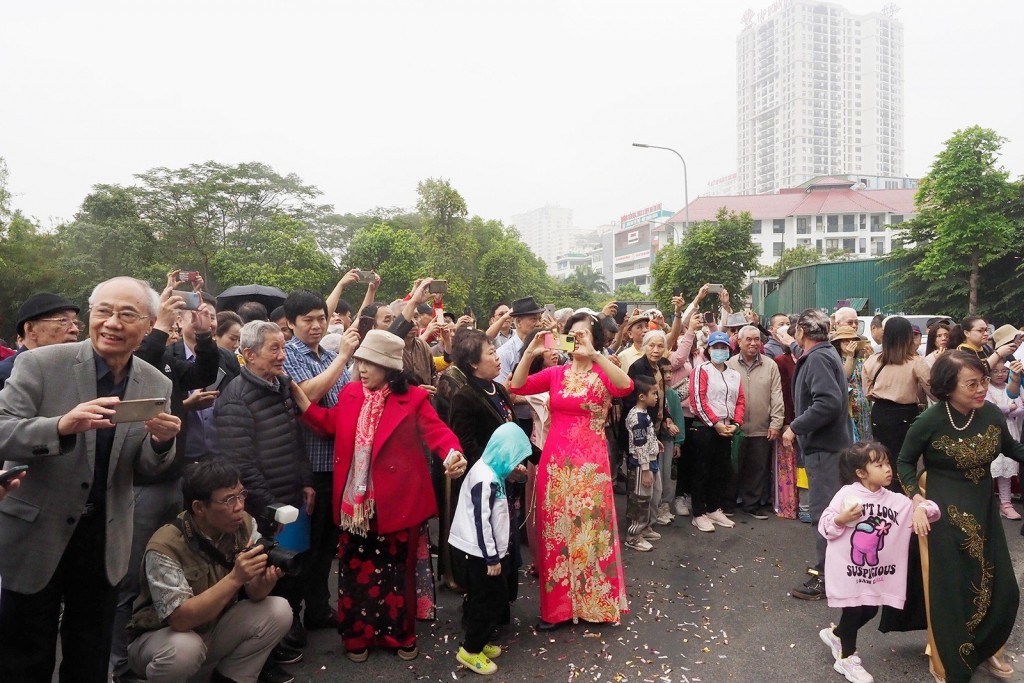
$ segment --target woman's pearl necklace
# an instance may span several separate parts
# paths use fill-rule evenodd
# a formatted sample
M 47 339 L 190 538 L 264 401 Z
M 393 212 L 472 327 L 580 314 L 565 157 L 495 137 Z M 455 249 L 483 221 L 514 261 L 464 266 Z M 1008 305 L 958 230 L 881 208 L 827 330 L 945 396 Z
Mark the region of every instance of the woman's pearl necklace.
M 954 421 L 951 413 L 949 400 L 945 402 L 947 415 L 951 425 L 954 429 L 961 432 L 966 430 L 968 428 L 972 421 L 976 411 L 972 409 L 967 421 L 963 427 L 958 427 Z

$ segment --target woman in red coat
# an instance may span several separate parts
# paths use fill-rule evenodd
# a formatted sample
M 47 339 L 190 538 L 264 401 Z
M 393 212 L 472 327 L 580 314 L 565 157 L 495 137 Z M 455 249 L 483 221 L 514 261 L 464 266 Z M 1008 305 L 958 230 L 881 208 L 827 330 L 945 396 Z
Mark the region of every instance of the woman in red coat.
M 404 341 L 388 332 L 373 330 L 367 333 L 356 353 L 359 381 L 345 385 L 334 408 L 327 409 L 310 403 L 300 391 L 295 396 L 304 422 L 319 433 L 335 437 L 334 518 L 340 523 L 339 556 L 339 627 L 350 661 L 366 662 L 369 647 L 393 648 L 402 659 L 410 660 L 418 656 L 415 631 L 416 605 L 416 553 L 424 521 L 437 515 L 435 497 L 423 449 L 428 448 L 438 457 L 446 460 L 446 475 L 455 478 L 465 473 L 466 465 L 458 439 L 438 417 L 425 390 L 409 385 L 403 369 Z

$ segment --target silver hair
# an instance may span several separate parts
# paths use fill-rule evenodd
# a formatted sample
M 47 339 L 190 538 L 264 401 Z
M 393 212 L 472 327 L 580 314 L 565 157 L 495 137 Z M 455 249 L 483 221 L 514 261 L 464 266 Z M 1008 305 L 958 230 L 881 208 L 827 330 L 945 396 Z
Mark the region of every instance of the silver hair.
M 817 309 L 805 309 L 798 317 L 796 326 L 802 330 L 807 338 L 814 341 L 827 341 L 829 336 L 829 318 Z
M 660 338 L 664 344 L 667 340 L 666 334 L 660 330 L 651 330 L 646 332 L 642 340 L 641 349 L 646 348 L 651 340 L 655 338 Z
M 563 308 L 555 311 L 553 315 L 555 321 L 559 328 L 562 328 L 567 320 L 574 314 L 574 310 L 571 308 Z
M 281 333 L 281 329 L 276 323 L 265 321 L 253 321 L 246 324 L 241 328 L 240 335 L 240 350 L 251 350 L 257 353 L 261 350 L 266 341 L 267 335 L 271 333 Z
M 737 338 L 741 338 L 747 333 L 753 331 L 759 338 L 761 334 L 759 329 L 755 326 L 751 325 L 746 325 L 739 330 L 737 334 Z
M 106 285 L 122 282 L 131 283 L 137 286 L 143 291 L 151 319 L 155 321 L 160 309 L 160 295 L 146 282 L 142 280 L 128 276 L 116 276 L 100 283 L 94 287 L 88 299 L 89 306 L 96 305 L 98 291 Z
M 851 307 L 841 307 L 836 310 L 834 314 L 835 319 L 837 320 L 843 315 L 852 315 L 856 319 L 858 316 L 857 311 Z

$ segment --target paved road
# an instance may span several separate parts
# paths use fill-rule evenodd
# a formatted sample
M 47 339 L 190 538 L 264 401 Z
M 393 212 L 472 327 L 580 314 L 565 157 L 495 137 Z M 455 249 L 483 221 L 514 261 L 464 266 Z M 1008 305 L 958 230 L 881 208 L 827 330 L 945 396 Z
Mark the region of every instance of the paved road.
M 736 528 L 709 534 L 699 532 L 681 517 L 672 526 L 658 528 L 664 534 L 653 553 L 626 551 L 625 560 L 631 612 L 619 626 L 578 625 L 541 636 L 531 628 L 538 615 L 536 579 L 524 576 L 519 599 L 513 607 L 514 624 L 500 642 L 507 648 L 491 681 L 593 681 L 621 683 L 717 683 L 721 681 L 807 683 L 843 682 L 843 677 L 832 670 L 832 657 L 816 633 L 840 615 L 823 602 L 803 602 L 788 596 L 788 590 L 803 580 L 802 573 L 814 554 L 810 525 L 776 519 L 760 521 L 738 514 Z M 453 658 L 459 644 L 460 597 L 441 588 L 437 622 L 418 624 L 420 658 L 408 664 L 387 653 L 374 651 L 367 663 L 356 665 L 345 660 L 337 633 L 323 631 L 312 633 L 303 663 L 293 666 L 298 681 L 324 683 L 370 680 L 413 681 L 473 681 L 477 675 L 457 667 Z M 860 632 L 859 647 L 865 667 L 879 683 L 930 681 L 923 654 L 924 633 L 879 634 L 876 620 Z M 1018 533 L 1019 523 L 1005 524 L 1019 582 L 1024 568 L 1024 541 Z M 1017 628 L 1009 644 L 1010 653 L 1024 653 L 1024 637 Z M 1020 672 L 1011 680 L 1024 682 L 1024 659 L 1015 662 Z M 998 680 L 979 673 L 973 681 Z M 622 496 L 616 496 L 621 516 Z

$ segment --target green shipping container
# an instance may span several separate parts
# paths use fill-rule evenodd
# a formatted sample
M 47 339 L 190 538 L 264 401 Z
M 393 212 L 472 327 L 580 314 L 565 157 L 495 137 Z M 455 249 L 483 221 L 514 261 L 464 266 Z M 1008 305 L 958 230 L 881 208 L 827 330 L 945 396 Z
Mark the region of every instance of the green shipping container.
M 889 288 L 896 264 L 888 259 L 876 258 L 822 263 L 792 268 L 781 278 L 754 278 L 751 285 L 751 300 L 753 309 L 761 316 L 771 315 L 778 312 L 797 313 L 808 308 L 825 309 L 830 313 L 843 304 L 858 310 L 859 315 L 873 315 L 877 309 L 885 313 L 902 312 L 904 304 L 903 294 Z

